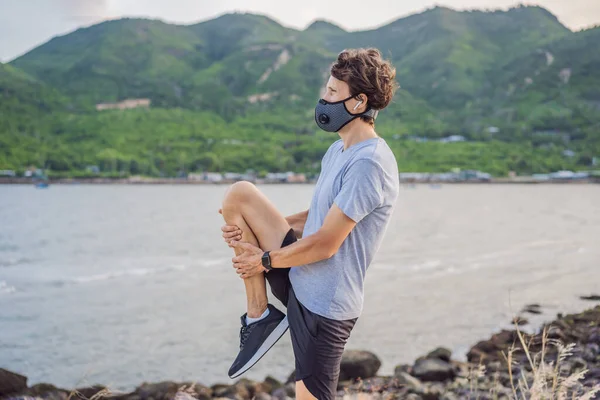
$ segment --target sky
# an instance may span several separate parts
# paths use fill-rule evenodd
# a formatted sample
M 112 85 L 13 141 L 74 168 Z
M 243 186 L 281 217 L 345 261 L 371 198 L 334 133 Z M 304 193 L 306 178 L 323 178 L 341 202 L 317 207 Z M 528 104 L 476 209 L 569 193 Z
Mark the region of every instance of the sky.
M 63 35 L 83 26 L 88 26 L 109 19 L 124 17 L 141 17 L 157 19 L 173 23 L 188 24 L 207 20 L 228 12 L 249 12 L 267 15 L 285 26 L 303 29 L 316 19 L 324 19 L 332 22 L 347 30 L 360 30 L 378 27 L 401 17 L 420 12 L 436 5 L 444 6 L 459 10 L 472 9 L 506 9 L 518 3 L 513 0 L 380 0 L 373 2 L 362 0 L 224 0 L 23 0 L 0 0 L 0 62 L 7 62 L 46 42 L 55 36 Z M 600 0 L 537 0 L 534 4 L 544 7 L 556 15 L 563 24 L 574 31 L 600 24 Z

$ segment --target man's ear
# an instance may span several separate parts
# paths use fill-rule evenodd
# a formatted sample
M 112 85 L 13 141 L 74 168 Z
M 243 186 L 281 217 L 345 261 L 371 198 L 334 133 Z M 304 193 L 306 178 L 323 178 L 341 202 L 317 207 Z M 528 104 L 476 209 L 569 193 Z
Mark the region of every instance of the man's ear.
M 353 110 L 353 111 L 358 112 L 364 112 L 367 108 L 367 102 L 368 100 L 366 95 L 364 94 L 360 94 L 356 96 L 355 97 L 355 98 L 358 102 Z
M 365 94 L 361 94 L 359 95 L 362 102 L 361 107 L 360 106 L 361 111 L 365 111 L 368 107 L 368 98 Z

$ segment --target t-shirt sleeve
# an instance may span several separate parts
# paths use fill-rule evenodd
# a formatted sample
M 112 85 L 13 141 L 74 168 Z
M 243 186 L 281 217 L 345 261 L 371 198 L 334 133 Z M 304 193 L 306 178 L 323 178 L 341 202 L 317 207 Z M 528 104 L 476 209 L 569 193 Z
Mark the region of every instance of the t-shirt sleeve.
M 335 198 L 334 202 L 346 215 L 357 223 L 383 203 L 383 172 L 380 166 L 372 160 L 366 159 L 361 159 L 351 165 L 342 177 L 342 186 L 340 191 Z

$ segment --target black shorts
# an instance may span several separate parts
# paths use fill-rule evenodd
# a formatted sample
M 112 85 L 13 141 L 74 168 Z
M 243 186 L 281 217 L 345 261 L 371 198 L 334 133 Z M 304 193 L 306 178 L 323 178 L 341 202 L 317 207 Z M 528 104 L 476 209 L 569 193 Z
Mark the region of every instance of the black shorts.
M 291 338 L 295 359 L 295 381 L 302 380 L 313 396 L 320 400 L 335 399 L 340 370 L 340 364 L 345 345 L 358 318 L 343 321 L 330 319 L 316 314 L 308 310 L 297 300 L 289 279 L 289 268 L 275 269 L 265 274 L 273 295 L 286 305 Z M 294 231 L 290 230 L 287 234 L 281 247 L 287 246 L 297 241 Z

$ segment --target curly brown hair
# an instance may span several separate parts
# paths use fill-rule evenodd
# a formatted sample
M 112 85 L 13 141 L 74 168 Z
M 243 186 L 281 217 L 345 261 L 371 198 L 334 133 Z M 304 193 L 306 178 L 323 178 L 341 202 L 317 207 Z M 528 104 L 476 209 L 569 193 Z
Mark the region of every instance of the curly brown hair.
M 356 96 L 362 93 L 366 95 L 368 100 L 367 104 L 372 108 L 376 110 L 381 110 L 388 106 L 391 101 L 396 90 L 399 86 L 395 80 L 396 74 L 396 70 L 389 61 L 383 59 L 379 50 L 375 48 L 346 49 L 339 54 L 337 60 L 331 67 L 330 71 L 332 76 L 337 79 L 346 82 L 349 86 L 351 95 Z M 364 116 L 360 118 L 369 123 L 374 124 L 373 118 Z

